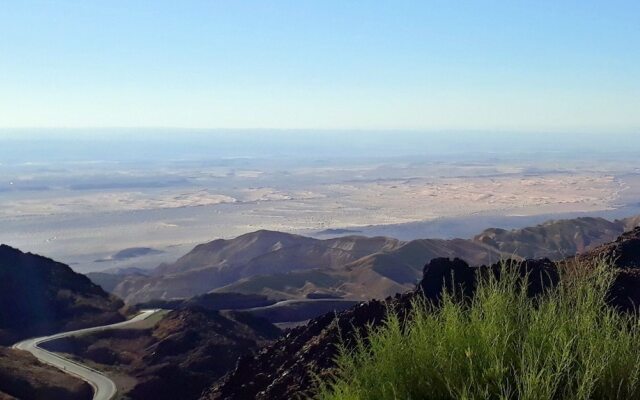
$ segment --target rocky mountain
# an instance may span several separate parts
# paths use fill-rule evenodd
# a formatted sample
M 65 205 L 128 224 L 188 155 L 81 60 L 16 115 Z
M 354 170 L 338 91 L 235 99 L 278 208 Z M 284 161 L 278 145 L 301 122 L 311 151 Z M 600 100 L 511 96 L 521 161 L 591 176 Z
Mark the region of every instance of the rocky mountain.
M 538 258 L 545 257 L 557 260 L 586 251 L 604 243 L 612 241 L 624 232 L 638 225 L 640 221 L 638 217 L 621 220 L 609 221 L 602 218 L 584 217 L 567 220 L 552 220 L 537 226 L 514 230 L 507 230 L 494 228 L 486 230 L 473 238 L 474 242 L 484 244 L 494 248 L 502 253 L 515 255 L 525 258 Z
M 46 346 L 49 350 L 70 353 L 84 362 L 88 362 L 95 367 L 115 374 L 124 373 L 135 380 L 124 393 L 127 398 L 144 400 L 151 399 L 166 400 L 182 399 L 186 400 L 199 398 L 203 390 L 235 366 L 238 357 L 252 352 L 276 339 L 281 333 L 279 329 L 265 320 L 244 313 L 211 311 L 200 308 L 187 307 L 170 312 L 154 325 L 108 331 L 50 342 Z
M 458 259 L 439 258 L 431 261 L 424 267 L 424 276 L 416 289 L 383 301 L 373 300 L 337 314 L 327 314 L 312 320 L 305 326 L 295 328 L 286 335 L 256 355 L 241 358 L 233 371 L 210 388 L 203 396 L 202 400 L 237 400 L 250 398 L 258 400 L 275 400 L 297 398 L 311 394 L 316 379 L 326 379 L 330 378 L 337 350 L 336 345 L 341 342 L 347 346 L 351 346 L 356 335 L 366 335 L 367 327 L 382 324 L 388 310 L 394 310 L 402 316 L 410 309 L 411 302 L 421 295 L 437 302 L 444 287 L 451 289 L 454 284 L 465 289 L 472 295 L 477 269 L 481 268 L 490 273 L 498 273 L 498 264 L 487 267 L 470 267 L 465 261 Z M 600 246 L 582 255 L 561 261 L 571 263 L 577 260 L 583 263 L 590 263 L 605 258 L 612 261 L 619 273 L 611 291 L 610 301 L 619 308 L 636 310 L 640 301 L 640 227 L 619 237 L 615 242 Z M 548 259 L 522 261 L 514 260 L 510 262 L 511 268 L 517 268 L 523 276 L 527 272 L 530 278 L 528 289 L 530 296 L 537 293 L 558 281 L 557 264 Z
M 233 284 L 214 290 L 218 292 L 258 293 L 268 296 L 280 298 L 303 298 L 316 294 L 323 294 L 346 299 L 363 300 L 374 298 L 380 299 L 409 290 L 419 281 L 424 260 L 440 257 L 449 257 L 458 256 L 466 259 L 475 265 L 492 262 L 501 259 L 500 253 L 486 246 L 461 239 L 446 240 L 438 239 L 425 239 L 406 242 L 391 250 L 374 253 L 344 265 L 331 265 L 327 267 L 265 276 L 259 275 L 244 279 Z
M 637 227 L 632 230 L 623 234 L 614 241 L 600 246 L 588 252 L 581 254 L 577 257 L 579 260 L 586 261 L 602 258 L 613 261 L 618 268 L 623 271 L 628 271 L 636 269 L 640 269 L 640 227 Z
M 471 239 L 422 239 L 405 242 L 383 237 L 349 236 L 322 240 L 279 232 L 261 231 L 246 234 L 230 240 L 217 240 L 197 246 L 174 263 L 161 265 L 147 276 L 135 275 L 116 278 L 111 281 L 104 277 L 95 278 L 131 304 L 157 299 L 187 298 L 212 291 L 222 293 L 260 294 L 275 299 L 301 299 L 314 294 L 361 300 L 386 297 L 410 289 L 421 277 L 421 268 L 426 260 L 441 257 L 459 257 L 473 265 L 488 264 L 505 257 L 558 259 L 591 249 L 598 245 L 613 240 L 627 229 L 640 223 L 640 217 L 611 221 L 600 218 L 584 218 L 551 221 L 534 227 L 513 230 L 489 229 Z
M 38 361 L 34 356 L 26 352 L 0 347 L 0 399 L 5 400 L 14 399 L 27 400 L 61 399 L 76 400 L 90 400 L 94 396 L 91 387 L 86 383 Z
M 130 303 L 134 303 L 157 299 L 186 298 L 205 293 L 217 288 L 251 276 L 273 274 L 343 265 L 375 252 L 393 250 L 403 243 L 395 239 L 383 238 L 347 237 L 325 240 L 321 240 L 285 233 L 262 230 L 240 236 L 230 240 L 217 240 L 197 246 L 190 252 L 173 263 L 159 266 L 150 277 L 130 277 L 117 285 L 113 292 Z
M 0 320 L 0 344 L 11 344 L 23 338 L 96 325 L 102 325 L 120 321 L 124 319 L 119 310 L 123 307 L 123 303 L 90 281 L 86 276 L 76 273 L 66 265 L 54 261 L 50 259 L 29 253 L 24 253 L 14 248 L 0 244 Z
M 374 253 L 346 265 L 333 267 L 265 276 L 254 276 L 214 290 L 220 292 L 258 293 L 268 296 L 283 298 L 301 298 L 310 293 L 327 293 L 340 297 L 354 299 L 382 298 L 410 290 L 421 277 L 423 262 L 440 257 L 461 258 L 473 265 L 490 264 L 502 258 L 543 258 L 558 259 L 591 249 L 598 245 L 613 240 L 623 232 L 626 227 L 638 226 L 639 218 L 633 218 L 611 222 L 601 218 L 576 218 L 578 219 L 550 221 L 534 227 L 514 230 L 488 229 L 471 240 L 457 239 L 448 240 L 434 239 L 422 239 L 403 243 L 393 250 Z

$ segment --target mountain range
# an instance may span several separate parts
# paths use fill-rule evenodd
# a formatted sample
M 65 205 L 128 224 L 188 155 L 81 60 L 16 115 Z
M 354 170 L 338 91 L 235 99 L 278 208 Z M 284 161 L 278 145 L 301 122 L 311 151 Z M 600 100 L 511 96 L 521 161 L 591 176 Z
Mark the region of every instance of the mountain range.
M 489 264 L 505 257 L 558 259 L 588 250 L 600 244 L 613 240 L 625 231 L 640 224 L 640 217 L 611 221 L 601 218 L 584 217 L 575 219 L 550 221 L 534 227 L 511 230 L 492 228 L 484 231 L 470 239 L 422 239 L 406 241 L 383 237 L 346 236 L 322 240 L 293 234 L 263 230 L 246 234 L 230 240 L 219 239 L 199 245 L 175 262 L 161 265 L 145 274 L 136 272 L 131 274 L 87 274 L 97 283 L 103 285 L 128 303 L 134 304 L 159 299 L 167 300 L 191 297 L 209 292 L 226 293 L 260 294 L 273 299 L 302 299 L 312 296 L 326 296 L 355 300 L 381 299 L 410 289 L 421 277 L 421 269 L 426 261 L 440 257 L 459 257 L 472 265 Z

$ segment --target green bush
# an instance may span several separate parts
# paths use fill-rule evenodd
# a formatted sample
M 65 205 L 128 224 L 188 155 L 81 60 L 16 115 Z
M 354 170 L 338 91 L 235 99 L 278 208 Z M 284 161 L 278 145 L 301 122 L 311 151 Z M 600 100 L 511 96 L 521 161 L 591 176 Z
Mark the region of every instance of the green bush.
M 502 279 L 487 277 L 480 279 L 474 299 L 463 299 L 455 295 L 445 295 L 439 308 L 418 300 L 413 305 L 409 320 L 404 327 L 398 316 L 392 313 L 384 326 L 371 331 L 367 339 L 357 338 L 355 347 L 348 351 L 343 345 L 337 360 L 338 368 L 333 380 L 320 383 L 317 398 L 325 400 L 446 399 L 640 399 L 640 325 L 636 317 L 618 312 L 607 305 L 605 299 L 614 278 L 614 272 L 604 261 L 595 266 L 578 266 L 563 269 L 561 283 L 535 298 L 528 298 L 516 274 L 503 265 Z

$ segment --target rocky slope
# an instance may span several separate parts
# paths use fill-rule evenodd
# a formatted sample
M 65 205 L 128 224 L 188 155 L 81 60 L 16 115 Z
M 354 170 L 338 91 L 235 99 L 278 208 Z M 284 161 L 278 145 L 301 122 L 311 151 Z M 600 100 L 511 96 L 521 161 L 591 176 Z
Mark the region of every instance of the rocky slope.
M 374 300 L 335 315 L 330 314 L 311 320 L 308 325 L 293 329 L 278 341 L 255 356 L 242 358 L 234 371 L 217 383 L 203 396 L 203 400 L 237 400 L 250 398 L 260 400 L 294 399 L 310 394 L 316 378 L 325 379 L 330 375 L 337 344 L 343 339 L 348 346 L 355 334 L 366 335 L 366 326 L 376 326 L 384 320 L 388 307 L 401 313 L 408 310 L 413 299 L 423 295 L 437 302 L 442 291 L 443 281 L 449 289 L 454 281 L 470 294 L 473 290 L 477 268 L 470 267 L 464 260 L 440 258 L 433 260 L 425 266 L 423 279 L 415 290 L 382 301 Z M 611 293 L 611 302 L 624 309 L 632 309 L 640 302 L 640 228 L 636 228 L 612 243 L 601 246 L 577 258 L 581 262 L 593 262 L 604 257 L 615 260 L 614 264 L 619 273 Z M 558 278 L 556 264 L 548 259 L 525 261 L 513 261 L 510 265 L 519 269 L 521 274 L 529 273 L 531 278 L 529 289 L 530 294 L 538 293 L 545 286 L 554 284 Z M 488 273 L 496 273 L 500 267 L 494 265 L 490 267 L 479 267 Z M 574 262 L 573 257 L 566 262 Z
M 488 245 L 505 254 L 511 254 L 526 258 L 537 258 L 546 257 L 552 259 L 559 260 L 572 255 L 584 252 L 597 246 L 614 240 L 624 232 L 638 225 L 638 218 L 611 221 L 601 218 L 584 217 L 574 219 L 549 221 L 538 226 L 508 231 L 494 228 L 485 230 L 474 238 L 474 242 Z
M 229 240 L 217 240 L 198 246 L 172 264 L 161 265 L 148 276 L 129 276 L 108 282 L 100 276 L 111 288 L 116 281 L 113 292 L 132 304 L 153 299 L 187 298 L 210 291 L 259 294 L 279 299 L 303 298 L 315 293 L 360 300 L 384 297 L 409 290 L 421 278 L 421 268 L 425 261 L 439 257 L 460 257 L 473 265 L 488 264 L 504 257 L 543 258 L 558 259 L 591 249 L 598 245 L 613 240 L 626 229 L 640 223 L 637 217 L 612 222 L 601 218 L 583 218 L 553 221 L 534 227 L 515 230 L 489 229 L 471 239 L 422 239 L 405 242 L 383 237 L 372 238 L 352 236 L 323 240 L 271 231 L 257 231 Z
M 422 260 L 442 256 L 460 255 L 473 263 L 483 263 L 500 258 L 500 254 L 487 246 L 460 239 L 449 240 L 431 239 L 403 242 L 387 238 L 371 238 L 352 236 L 333 239 L 321 240 L 275 232 L 259 231 L 227 241 L 220 240 L 199 246 L 173 264 L 160 266 L 151 277 L 130 277 L 113 289 L 115 293 L 134 303 L 157 298 L 188 297 L 207 291 L 260 294 L 275 298 L 302 298 L 317 293 L 353 299 L 383 298 L 391 294 L 406 291 L 419 279 Z
M 279 232 L 265 231 L 257 231 L 229 240 L 217 240 L 197 246 L 190 252 L 172 264 L 160 265 L 150 277 L 130 277 L 116 286 L 113 292 L 130 303 L 142 302 L 154 299 L 186 298 L 205 293 L 217 288 L 251 276 L 285 273 L 295 270 L 303 270 L 341 265 L 348 263 L 375 252 L 394 249 L 402 243 L 394 239 L 354 237 L 321 240 Z
M 93 395 L 92 389 L 89 385 L 58 370 L 41 363 L 29 353 L 8 348 L 0 347 L 0 399 L 42 400 L 57 399 L 80 400 L 90 400 Z
M 640 227 L 636 227 L 631 231 L 627 232 L 619 237 L 616 241 L 605 244 L 577 257 L 582 262 L 589 262 L 600 259 L 612 260 L 619 271 L 614 284 L 610 301 L 618 307 L 625 310 L 636 310 L 640 304 Z
M 146 328 L 121 329 L 50 342 L 46 346 L 49 350 L 70 353 L 100 369 L 117 373 L 124 372 L 135 379 L 135 383 L 124 393 L 129 399 L 154 400 L 197 399 L 205 388 L 235 366 L 238 357 L 251 352 L 272 341 L 280 335 L 280 330 L 265 320 L 241 313 L 212 311 L 201 308 L 183 308 L 169 313 L 153 326 Z
M 259 293 L 267 296 L 279 298 L 304 298 L 310 295 L 323 294 L 348 299 L 359 300 L 380 299 L 409 290 L 414 287 L 421 277 L 424 261 L 439 257 L 461 257 L 476 265 L 492 262 L 501 258 L 501 254 L 486 246 L 459 239 L 448 240 L 436 239 L 426 239 L 407 242 L 392 250 L 370 254 L 348 264 L 331 266 L 309 270 L 300 270 L 279 274 L 253 276 L 215 290 L 217 292 Z
M 96 325 L 102 325 L 120 321 L 124 319 L 119 310 L 124 304 L 97 286 L 85 276 L 74 272 L 68 266 L 40 256 L 23 252 L 5 245 L 0 245 L 0 320 L 0 344 L 11 344 L 23 338 Z
M 460 257 L 472 265 L 489 264 L 505 257 L 542 258 L 560 259 L 567 255 L 573 255 L 614 239 L 624 232 L 625 226 L 637 226 L 638 218 L 610 222 L 601 218 L 576 218 L 578 219 L 550 221 L 535 227 L 513 230 L 488 229 L 472 240 L 454 239 L 450 240 L 424 239 L 407 242 L 392 250 L 369 255 L 346 265 L 326 268 L 247 278 L 215 290 L 217 292 L 261 293 L 267 296 L 286 298 L 301 298 L 312 292 L 327 293 L 340 297 L 364 300 L 372 298 L 380 299 L 409 290 L 421 279 L 423 262 L 440 257 Z

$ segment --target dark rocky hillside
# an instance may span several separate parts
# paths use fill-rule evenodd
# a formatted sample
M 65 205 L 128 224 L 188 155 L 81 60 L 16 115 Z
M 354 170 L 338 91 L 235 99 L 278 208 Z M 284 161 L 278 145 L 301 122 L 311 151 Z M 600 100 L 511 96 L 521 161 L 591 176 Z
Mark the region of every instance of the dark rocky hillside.
M 598 247 L 591 251 L 577 257 L 580 261 L 588 262 L 602 258 L 613 261 L 619 272 L 616 278 L 612 292 L 610 301 L 619 307 L 625 310 L 637 310 L 640 305 L 640 227 L 637 227 L 632 230 L 622 235 L 614 242 L 608 243 Z
M 40 335 L 121 321 L 125 318 L 120 313 L 123 303 L 94 284 L 85 276 L 74 272 L 68 266 L 40 256 L 23 252 L 5 245 L 0 245 L 0 320 L 0 344 L 10 344 L 26 337 Z
M 0 399 L 41 400 L 61 399 L 76 400 L 90 400 L 93 396 L 93 392 L 90 386 L 79 379 L 74 378 L 52 367 L 41 363 L 29 353 L 8 348 L 0 347 Z
M 239 400 L 243 399 L 272 400 L 301 398 L 312 389 L 316 378 L 325 379 L 330 376 L 337 345 L 343 339 L 349 345 L 356 334 L 366 335 L 366 326 L 375 326 L 383 323 L 388 307 L 401 314 L 410 309 L 411 301 L 422 295 L 436 302 L 441 294 L 444 281 L 447 288 L 452 286 L 452 280 L 466 290 L 468 294 L 472 294 L 478 267 L 471 267 L 463 260 L 442 258 L 433 260 L 425 266 L 423 279 L 415 290 L 381 301 L 373 300 L 337 314 L 328 314 L 310 321 L 308 325 L 296 328 L 255 356 L 248 356 L 239 360 L 236 369 L 215 385 L 203 396 L 203 400 Z M 614 242 L 597 248 L 583 255 L 561 261 L 570 265 L 577 260 L 583 263 L 589 263 L 604 258 L 612 260 L 619 273 L 612 289 L 610 301 L 614 305 L 627 310 L 637 307 L 640 301 L 640 227 L 621 236 Z M 544 286 L 554 284 L 558 279 L 557 264 L 547 259 L 523 261 L 511 261 L 510 266 L 519 269 L 521 274 L 530 273 L 529 294 L 538 293 Z M 494 265 L 490 267 L 479 267 L 487 273 L 497 273 L 499 267 Z
M 124 372 L 135 379 L 136 383 L 126 394 L 127 398 L 145 400 L 197 399 L 206 388 L 235 366 L 238 357 L 252 352 L 276 339 L 281 333 L 279 329 L 267 321 L 244 313 L 211 311 L 200 308 L 183 308 L 169 313 L 152 327 L 140 329 L 121 329 L 101 332 L 84 336 L 63 339 L 45 344 L 49 350 L 71 353 L 84 362 L 88 361 L 98 368 L 107 371 Z

